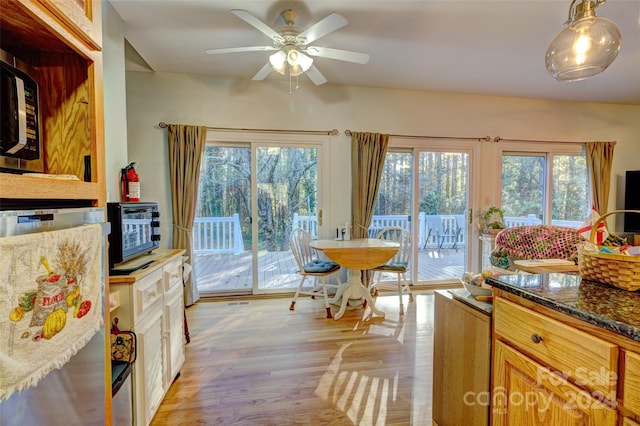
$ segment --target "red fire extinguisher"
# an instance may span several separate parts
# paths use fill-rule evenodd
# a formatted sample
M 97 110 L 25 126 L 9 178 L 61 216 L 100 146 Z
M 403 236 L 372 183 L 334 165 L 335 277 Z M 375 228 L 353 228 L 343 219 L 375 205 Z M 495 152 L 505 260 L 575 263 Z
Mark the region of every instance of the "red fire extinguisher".
M 139 176 L 136 172 L 134 167 L 136 162 L 132 162 L 126 167 L 121 170 L 122 195 L 123 201 L 137 202 L 140 201 L 140 187 Z

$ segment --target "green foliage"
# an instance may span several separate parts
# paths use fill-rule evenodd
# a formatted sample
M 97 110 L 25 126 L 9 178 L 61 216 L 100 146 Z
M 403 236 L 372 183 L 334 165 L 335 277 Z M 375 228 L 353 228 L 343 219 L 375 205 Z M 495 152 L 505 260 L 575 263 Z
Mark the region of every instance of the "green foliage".
M 317 149 L 261 147 L 257 149 L 257 169 L 258 231 L 260 248 L 275 251 L 288 250 L 288 237 L 294 212 L 304 216 L 315 214 L 317 210 Z M 206 146 L 201 171 L 196 217 L 229 217 L 238 212 L 240 220 L 245 247 L 251 247 L 251 151 L 250 147 Z
M 423 212 L 428 215 L 437 215 L 440 205 L 440 193 L 434 191 L 430 191 L 424 195 L 420 202 L 419 209 L 420 207 L 420 212 Z

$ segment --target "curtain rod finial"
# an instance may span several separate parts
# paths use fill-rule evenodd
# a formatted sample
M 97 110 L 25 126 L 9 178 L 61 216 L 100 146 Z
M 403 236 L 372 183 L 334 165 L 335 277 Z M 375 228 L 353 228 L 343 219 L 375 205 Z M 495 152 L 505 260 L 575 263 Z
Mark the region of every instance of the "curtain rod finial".
M 164 122 L 159 122 L 159 124 L 158 124 L 160 128 L 167 128 L 168 126 L 168 124 Z

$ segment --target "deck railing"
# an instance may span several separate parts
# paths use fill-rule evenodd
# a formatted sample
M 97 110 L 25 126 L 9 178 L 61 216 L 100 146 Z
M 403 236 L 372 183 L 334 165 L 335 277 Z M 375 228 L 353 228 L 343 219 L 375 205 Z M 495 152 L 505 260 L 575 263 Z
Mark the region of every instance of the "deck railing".
M 149 220 L 145 219 L 127 219 L 122 222 L 123 232 L 123 245 L 126 250 L 134 247 L 138 247 L 149 242 L 152 234 Z
M 194 225 L 192 230 L 192 234 L 194 254 L 211 253 L 240 253 L 244 252 L 244 247 L 240 223 L 238 213 L 230 217 L 198 217 L 194 219 Z
M 193 230 L 193 242 L 194 254 L 213 253 L 244 253 L 244 247 L 238 213 L 230 217 L 203 217 L 195 218 Z M 458 248 L 465 245 L 466 238 L 466 215 L 427 215 L 422 211 L 418 216 L 418 226 L 419 230 L 418 247 L 423 248 Z M 401 226 L 411 231 L 410 215 L 374 215 L 369 230 L 369 238 L 375 238 L 378 232 L 387 226 Z M 293 214 L 292 229 L 303 228 L 316 239 L 318 226 L 316 215 L 302 216 L 297 214 Z M 509 227 L 534 225 L 543 223 L 534 214 L 526 217 L 505 217 L 505 224 Z M 553 220 L 551 224 L 559 226 L 579 227 L 582 222 Z

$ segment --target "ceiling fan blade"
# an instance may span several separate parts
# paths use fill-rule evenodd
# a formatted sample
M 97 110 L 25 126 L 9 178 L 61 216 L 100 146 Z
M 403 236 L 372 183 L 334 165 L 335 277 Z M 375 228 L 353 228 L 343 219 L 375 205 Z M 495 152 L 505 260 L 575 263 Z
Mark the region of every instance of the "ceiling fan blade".
M 344 26 L 349 22 L 341 15 L 337 13 L 333 13 L 308 28 L 298 35 L 298 38 L 306 38 L 305 45 L 310 43 Z
M 266 35 L 273 40 L 283 38 L 276 31 L 267 25 L 259 19 L 247 11 L 239 9 L 234 9 L 230 12 L 251 25 Z
M 324 47 L 314 47 L 309 47 L 304 51 L 311 56 L 321 57 L 343 61 L 351 62 L 360 64 L 364 64 L 368 63 L 369 59 L 369 54 L 362 53 Z
M 253 76 L 252 80 L 257 81 L 264 80 L 269 73 L 271 72 L 272 68 L 272 67 L 269 61 Z
M 237 53 L 243 52 L 264 51 L 268 51 L 279 50 L 272 46 L 250 46 L 248 47 L 242 47 L 226 48 L 214 49 L 206 50 L 206 53 L 211 54 L 216 54 Z
M 318 86 L 323 84 L 327 82 L 327 80 L 321 72 L 313 65 L 311 65 L 309 69 L 306 72 L 306 73 L 313 83 Z

